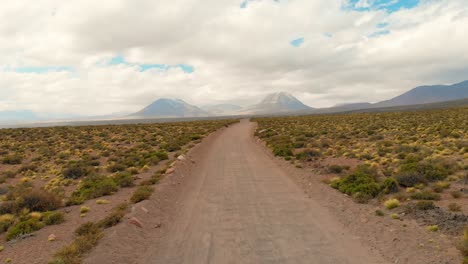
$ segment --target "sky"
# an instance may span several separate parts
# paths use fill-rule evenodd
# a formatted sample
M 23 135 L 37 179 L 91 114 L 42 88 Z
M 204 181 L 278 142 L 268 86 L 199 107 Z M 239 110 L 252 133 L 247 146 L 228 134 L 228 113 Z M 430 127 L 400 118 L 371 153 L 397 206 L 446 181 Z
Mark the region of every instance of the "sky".
M 41 115 L 56 116 L 102 115 L 137 111 L 160 97 L 179 98 L 196 105 L 231 103 L 246 105 L 260 101 L 265 94 L 286 90 L 312 107 L 328 107 L 338 104 L 356 102 L 374 102 L 391 98 L 419 85 L 434 84 L 451 84 L 468 79 L 468 2 L 464 0 L 204 0 L 141 0 L 73 1 L 47 0 L 35 1 L 17 0 L 0 2 L 0 111 L 32 111 Z

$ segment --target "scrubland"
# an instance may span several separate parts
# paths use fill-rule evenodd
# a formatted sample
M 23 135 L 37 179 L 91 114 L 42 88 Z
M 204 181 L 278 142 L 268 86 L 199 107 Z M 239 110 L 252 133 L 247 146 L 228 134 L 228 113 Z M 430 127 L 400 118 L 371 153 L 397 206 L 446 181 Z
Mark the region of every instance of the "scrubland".
M 0 251 L 5 252 L 15 247 L 15 243 L 26 240 L 36 232 L 50 225 L 59 225 L 76 216 L 68 216 L 69 207 L 81 206 L 79 210 L 82 224 L 69 232 L 70 236 L 75 236 L 74 242 L 58 252 L 52 263 L 79 263 L 81 255 L 95 245 L 102 235 L 102 230 L 117 224 L 126 212 L 128 203 L 136 203 L 149 198 L 153 191 L 152 185 L 156 184 L 164 174 L 171 161 L 188 150 L 206 136 L 220 128 L 236 122 L 235 120 L 215 120 L 171 123 L 69 127 L 0 129 L 0 240 Z M 113 205 L 113 211 L 98 222 L 86 222 L 86 214 L 98 209 L 82 205 L 88 200 L 104 197 L 95 201 L 96 205 L 109 203 L 106 197 L 116 194 L 124 188 L 134 188 L 132 195 L 125 198 L 126 203 Z M 163 161 L 167 165 L 157 170 L 153 169 Z M 50 236 L 48 241 L 53 242 L 56 236 Z M 152 174 L 144 178 L 140 175 L 147 173 Z M 0 261 L 11 261 L 9 258 Z
M 255 135 L 264 141 L 275 155 L 289 161 L 297 167 L 312 171 L 311 175 L 322 177 L 322 182 L 350 197 L 359 203 L 368 203 L 381 207 L 376 212 L 377 216 L 391 217 L 395 219 L 408 218 L 414 219 L 430 232 L 440 232 L 454 237 L 454 242 L 458 244 L 464 228 L 468 225 L 468 184 L 468 106 L 456 108 L 407 112 L 361 113 L 265 118 L 254 119 L 258 124 Z M 466 256 L 466 232 L 460 251 Z

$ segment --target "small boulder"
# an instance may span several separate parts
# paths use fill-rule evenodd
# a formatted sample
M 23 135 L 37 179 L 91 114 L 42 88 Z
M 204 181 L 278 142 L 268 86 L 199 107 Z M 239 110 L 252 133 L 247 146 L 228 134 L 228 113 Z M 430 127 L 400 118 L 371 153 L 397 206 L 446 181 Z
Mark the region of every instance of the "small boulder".
M 181 155 L 176 158 L 181 161 L 187 160 L 186 159 L 184 155 L 183 155 Z
M 174 172 L 176 170 L 174 168 L 171 168 L 167 169 L 165 173 L 168 174 L 170 174 Z
M 140 220 L 139 221 L 136 217 L 132 217 L 129 221 L 129 223 L 136 226 L 140 228 L 143 228 L 143 225 Z
M 48 241 L 51 242 L 56 240 L 56 235 L 54 234 L 50 234 L 48 237 Z

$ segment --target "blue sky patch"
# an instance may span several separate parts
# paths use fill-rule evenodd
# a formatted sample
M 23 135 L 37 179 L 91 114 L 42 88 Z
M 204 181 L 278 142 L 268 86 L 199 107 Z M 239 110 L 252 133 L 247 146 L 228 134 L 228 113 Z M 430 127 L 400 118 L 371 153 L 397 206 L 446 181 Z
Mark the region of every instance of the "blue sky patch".
M 194 67 L 186 64 L 169 65 L 167 64 L 134 64 L 128 63 L 122 55 L 119 55 L 112 58 L 111 59 L 108 64 L 111 65 L 117 65 L 121 64 L 131 66 L 138 66 L 141 72 L 143 72 L 152 69 L 158 69 L 163 71 L 167 71 L 171 68 L 178 68 L 182 69 L 185 73 L 193 73 L 194 71 Z
M 302 38 L 295 39 L 290 42 L 291 45 L 295 47 L 300 47 L 305 41 L 305 40 L 302 36 Z
M 376 38 L 382 36 L 387 35 L 391 33 L 389 30 L 382 30 L 375 32 L 367 36 L 370 38 Z
M 390 24 L 386 23 L 380 23 L 375 26 L 378 28 L 384 28 L 388 26 Z
M 247 8 L 248 4 L 249 1 L 253 1 L 255 0 L 243 0 L 240 5 L 240 8 L 243 9 Z M 279 0 L 273 0 L 273 2 L 278 3 L 281 1 Z
M 23 66 L 21 67 L 12 68 L 14 72 L 23 73 L 37 73 L 39 74 L 51 72 L 73 72 L 74 68 L 66 66 Z
M 402 9 L 410 9 L 415 7 L 419 4 L 420 0 L 349 0 L 348 3 L 343 6 L 344 9 L 347 9 L 361 12 L 375 10 L 384 10 L 390 13 L 398 11 Z

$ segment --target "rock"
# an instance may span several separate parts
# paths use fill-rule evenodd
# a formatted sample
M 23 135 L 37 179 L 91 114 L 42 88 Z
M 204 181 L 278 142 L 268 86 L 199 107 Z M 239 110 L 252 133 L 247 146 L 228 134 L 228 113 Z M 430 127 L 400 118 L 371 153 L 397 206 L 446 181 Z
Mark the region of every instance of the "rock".
M 176 158 L 181 161 L 187 160 L 186 159 L 184 155 L 183 155 L 181 155 Z
M 143 225 L 140 220 L 139 221 L 136 217 L 132 217 L 129 221 L 129 223 L 136 226 L 140 228 L 143 228 Z
M 141 210 L 146 213 L 150 212 L 147 210 L 149 209 L 144 208 L 146 207 L 141 207 Z
M 163 225 L 160 223 L 159 223 L 155 225 L 155 228 L 159 228 Z
M 51 242 L 56 240 L 56 235 L 54 234 L 50 234 L 48 237 L 48 241 L 50 241 Z
M 176 170 L 174 168 L 171 168 L 167 169 L 165 173 L 168 174 L 170 174 L 174 172 Z

